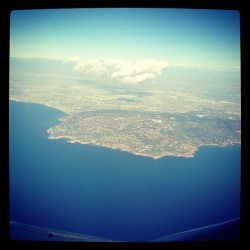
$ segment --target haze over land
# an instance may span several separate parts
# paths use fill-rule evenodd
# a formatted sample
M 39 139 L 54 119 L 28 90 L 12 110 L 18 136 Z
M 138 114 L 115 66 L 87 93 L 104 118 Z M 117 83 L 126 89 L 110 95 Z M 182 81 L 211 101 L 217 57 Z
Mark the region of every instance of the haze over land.
M 75 142 L 108 147 L 154 158 L 160 158 L 164 156 L 177 156 L 192 157 L 200 145 L 215 145 L 224 146 L 240 142 L 241 134 L 239 16 L 237 12 L 231 11 L 174 10 L 160 9 L 99 9 L 89 10 L 78 10 L 12 11 L 11 21 L 10 100 L 43 104 L 65 112 L 58 125 L 48 129 L 48 138 L 53 139 L 65 138 L 70 142 Z

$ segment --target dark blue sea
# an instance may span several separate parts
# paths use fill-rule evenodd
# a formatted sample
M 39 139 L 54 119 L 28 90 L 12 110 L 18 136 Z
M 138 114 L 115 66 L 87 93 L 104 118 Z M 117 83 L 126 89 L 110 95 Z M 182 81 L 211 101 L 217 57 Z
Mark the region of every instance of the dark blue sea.
M 46 129 L 58 123 L 58 119 L 64 115 L 62 112 L 42 105 L 35 104 L 19 103 L 10 101 L 10 219 L 17 222 L 40 227 L 48 228 L 124 241 L 149 241 L 169 235 L 226 221 L 240 217 L 240 144 L 227 147 L 205 146 L 200 148 L 196 153 L 194 158 L 166 157 L 156 160 L 106 148 L 77 144 L 72 144 L 63 139 L 57 140 L 49 140 Z M 20 231 L 12 230 L 11 238 L 16 239 L 40 239 L 36 234 L 26 234 Z

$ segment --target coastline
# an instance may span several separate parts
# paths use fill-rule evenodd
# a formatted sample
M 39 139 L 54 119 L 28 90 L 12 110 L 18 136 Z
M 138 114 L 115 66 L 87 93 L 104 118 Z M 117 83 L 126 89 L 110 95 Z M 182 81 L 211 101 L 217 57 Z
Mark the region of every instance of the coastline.
M 108 145 L 99 143 L 85 142 L 75 138 L 76 137 L 64 136 L 59 136 L 55 137 L 50 135 L 50 131 L 49 133 L 50 127 L 49 129 L 48 127 L 47 132 L 49 134 L 48 139 L 53 139 L 51 140 L 60 139 L 66 139 L 68 143 L 77 143 L 85 145 L 90 145 L 108 148 L 121 151 L 124 152 L 130 153 L 134 155 L 145 157 L 147 157 L 155 160 L 159 160 L 165 157 L 178 157 L 191 158 L 195 157 L 195 154 L 199 148 L 199 147 L 206 146 L 214 146 L 225 147 L 236 144 L 242 144 L 239 142 L 229 142 L 221 144 L 207 144 L 191 145 L 194 147 L 186 154 L 181 154 L 169 152 L 165 152 L 155 156 L 150 154 L 135 152 L 131 150 L 127 150 L 123 148 L 115 147 Z M 64 113 L 66 117 L 68 115 L 70 115 L 64 111 L 63 110 L 63 109 L 46 104 L 36 102 L 32 102 L 19 100 L 14 100 L 16 99 L 10 97 L 9 101 L 13 101 L 19 103 L 36 104 L 46 106 L 46 107 L 55 109 Z M 62 117 L 58 119 L 58 124 L 60 124 L 60 119 L 65 116 L 62 116 Z
M 225 147 L 238 144 L 242 144 L 240 143 L 233 143 L 233 142 L 225 144 L 219 145 L 221 144 L 201 144 L 196 147 L 195 146 L 195 150 L 193 150 L 191 154 L 174 154 L 166 152 L 165 154 L 162 154 L 158 156 L 154 156 L 149 154 L 135 152 L 123 149 L 117 147 L 113 147 L 108 145 L 99 144 L 86 142 L 83 142 L 74 138 L 71 139 L 73 140 L 68 140 L 66 139 L 70 139 L 70 137 L 63 137 L 65 136 L 55 137 L 49 136 L 48 139 L 53 140 L 60 139 L 64 139 L 68 141 L 66 142 L 69 143 L 78 143 L 84 145 L 89 145 L 94 146 L 107 148 L 122 151 L 120 152 L 125 152 L 130 153 L 134 155 L 145 157 L 147 157 L 155 160 L 159 160 L 165 157 L 178 157 L 191 158 L 195 157 L 195 153 L 197 152 L 200 147 L 205 146 L 210 146 Z

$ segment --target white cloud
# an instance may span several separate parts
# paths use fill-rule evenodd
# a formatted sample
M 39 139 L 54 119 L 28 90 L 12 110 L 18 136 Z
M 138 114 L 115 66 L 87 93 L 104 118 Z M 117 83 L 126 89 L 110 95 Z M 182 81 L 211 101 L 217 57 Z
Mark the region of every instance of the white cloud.
M 121 60 L 109 60 L 105 61 L 96 59 L 92 60 L 86 60 L 75 57 L 71 57 L 63 62 L 74 63 L 74 70 L 81 72 L 90 73 L 99 76 L 105 76 L 111 79 L 114 79 L 123 83 L 135 83 L 144 82 L 148 80 L 151 80 L 155 78 L 159 75 L 168 67 L 168 63 L 166 61 L 152 60 L 153 59 L 147 60 L 143 60 L 132 62 Z
M 155 77 L 156 76 L 152 73 L 142 73 L 144 74 L 139 74 L 132 76 L 127 76 L 122 79 L 122 82 L 127 83 L 137 83 L 142 82 L 148 80 L 154 79 Z
M 99 60 L 85 60 L 83 61 L 78 61 L 74 68 L 76 71 L 80 71 L 82 72 L 86 71 L 86 72 L 95 74 L 102 75 L 108 71 L 107 67 L 106 67 L 105 63 Z
M 203 69 L 203 67 L 199 65 L 192 64 L 184 62 L 179 63 L 173 64 L 170 66 L 179 68 L 194 69 Z
M 183 67 L 187 66 L 187 63 L 185 62 L 180 62 L 182 63 L 177 63 L 173 66 L 178 67 Z

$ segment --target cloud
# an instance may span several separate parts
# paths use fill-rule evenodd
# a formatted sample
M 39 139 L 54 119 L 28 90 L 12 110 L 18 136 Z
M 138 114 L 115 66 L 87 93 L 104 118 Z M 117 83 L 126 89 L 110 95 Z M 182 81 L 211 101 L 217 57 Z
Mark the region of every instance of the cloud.
M 127 76 L 122 79 L 122 82 L 127 83 L 136 83 L 143 82 L 147 80 L 150 80 L 155 78 L 155 75 L 152 73 L 146 73 L 142 74 L 138 74 L 133 76 Z
M 182 63 L 177 63 L 173 66 L 178 67 L 183 67 L 187 66 L 187 63 L 185 62 L 180 62 Z
M 142 60 L 134 62 L 127 61 L 123 60 L 97 60 L 99 59 L 87 60 L 81 59 L 77 57 L 72 57 L 64 61 L 64 62 L 68 63 L 72 63 L 74 66 L 74 70 L 81 72 L 89 73 L 98 76 L 105 76 L 110 79 L 114 79 L 123 83 L 138 83 L 143 82 L 154 79 L 159 75 L 161 75 L 164 70 L 168 67 L 168 63 L 166 61 L 152 60 L 154 59 L 146 60 Z
M 94 59 L 92 60 L 83 60 L 80 58 L 76 57 L 72 57 L 68 59 L 63 62 L 69 63 L 73 63 L 75 66 L 74 65 L 74 70 L 81 72 L 85 72 L 99 75 L 103 75 L 103 74 L 107 73 L 108 70 L 104 62 L 99 60 Z
M 184 62 L 179 63 L 173 64 L 172 63 L 171 67 L 183 68 L 190 69 L 202 69 L 203 67 L 199 65 L 192 64 Z

